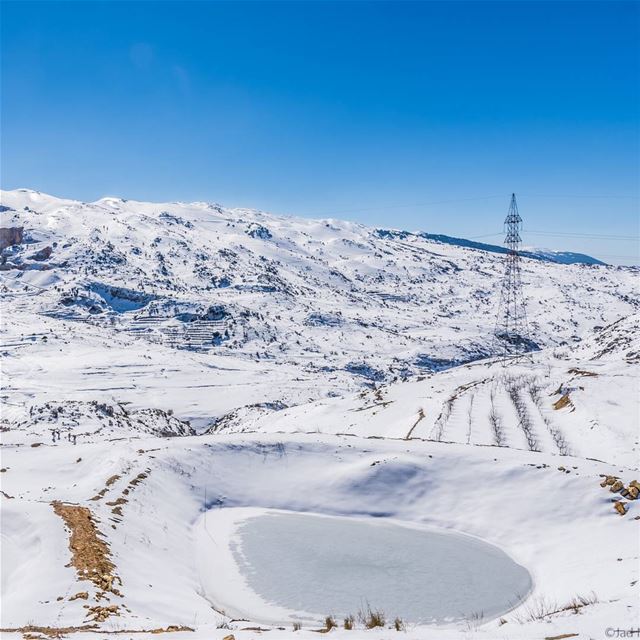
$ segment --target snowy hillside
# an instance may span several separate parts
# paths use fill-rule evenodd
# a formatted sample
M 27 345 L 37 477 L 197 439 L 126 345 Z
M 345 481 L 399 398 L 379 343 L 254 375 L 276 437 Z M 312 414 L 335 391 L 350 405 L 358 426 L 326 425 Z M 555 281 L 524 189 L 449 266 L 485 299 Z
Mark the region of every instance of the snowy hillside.
M 248 409 L 243 413 L 233 412 L 215 422 L 211 432 L 258 432 L 325 433 L 410 440 L 417 439 L 511 448 L 527 451 L 593 458 L 637 468 L 640 455 L 640 400 L 637 367 L 640 362 L 640 315 L 620 320 L 589 336 L 575 347 L 536 353 L 531 360 L 506 368 L 500 362 L 486 361 L 458 367 L 405 382 L 379 386 L 375 389 L 340 398 L 326 399 L 265 415 L 258 409 Z
M 582 253 L 568 252 L 533 248 L 535 249 L 526 249 L 521 252 L 522 255 L 531 258 L 565 264 L 583 264 L 602 265 L 606 263 Z M 418 235 L 426 239 L 433 240 L 443 243 L 464 247 L 478 249 L 489 252 L 504 254 L 508 253 L 508 248 L 504 246 L 490 244 L 448 236 L 440 234 L 430 234 L 424 232 Z
M 318 638 L 318 631 L 355 639 L 496 640 L 602 636 L 603 630 L 638 620 L 640 360 L 637 270 L 603 265 L 561 264 L 540 257 L 522 260 L 531 334 L 541 349 L 508 368 L 494 358 L 493 332 L 502 266 L 501 254 L 399 231 L 380 230 L 335 220 L 311 221 L 201 203 L 143 203 L 107 198 L 88 204 L 20 190 L 2 193 L 0 218 L 1 382 L 2 632 L 7 638 L 96 637 L 96 633 L 141 638 L 194 639 Z
M 212 365 L 198 354 L 210 353 L 222 369 L 254 368 L 286 374 L 294 388 L 298 379 L 316 379 L 325 391 L 306 384 L 302 395 L 291 391 L 277 398 L 251 394 L 241 405 L 269 401 L 293 403 L 336 392 L 439 369 L 491 355 L 502 258 L 496 253 L 450 245 L 415 234 L 377 230 L 349 222 L 284 218 L 249 210 L 232 210 L 206 203 L 143 203 L 106 197 L 92 204 L 66 200 L 27 190 L 2 192 L 3 244 L 19 240 L 3 250 L 1 278 L 4 302 L 12 308 L 11 322 L 3 324 L 3 342 L 20 353 L 20 368 L 33 357 L 39 362 L 29 374 L 32 382 L 55 371 L 58 343 L 82 344 L 77 358 L 65 359 L 65 374 L 76 391 L 83 387 L 81 366 L 104 341 L 126 361 L 132 351 L 141 350 L 154 359 L 157 344 L 174 352 L 171 359 L 178 369 Z M 636 310 L 635 270 L 617 267 L 558 264 L 537 260 L 524 260 L 524 277 L 532 339 L 542 347 L 571 343 L 593 327 L 606 325 Z M 22 375 L 12 357 L 5 366 L 10 377 Z M 105 380 L 115 370 L 107 366 L 95 380 Z M 185 411 L 179 417 L 197 420 L 197 413 Z

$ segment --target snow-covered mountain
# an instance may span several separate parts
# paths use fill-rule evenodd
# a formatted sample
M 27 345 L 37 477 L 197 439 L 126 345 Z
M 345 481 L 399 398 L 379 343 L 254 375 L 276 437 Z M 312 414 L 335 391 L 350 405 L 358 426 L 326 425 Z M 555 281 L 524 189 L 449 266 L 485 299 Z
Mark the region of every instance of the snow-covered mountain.
M 20 189 L 2 193 L 0 220 L 1 469 L 3 634 L 12 639 L 74 633 L 81 640 L 99 633 L 135 633 L 137 637 L 253 640 L 268 630 L 273 638 L 313 639 L 326 616 L 352 621 L 356 630 L 334 629 L 331 634 L 361 639 L 424 638 L 498 640 L 597 635 L 638 613 L 638 367 L 640 342 L 636 269 L 594 264 L 562 264 L 541 254 L 522 259 L 531 336 L 541 349 L 508 369 L 491 356 L 503 258 L 496 250 L 418 233 L 378 229 L 341 221 L 287 218 L 204 203 L 140 203 L 110 197 L 88 204 Z M 341 599 L 320 605 L 309 589 L 327 590 L 318 574 L 272 562 L 278 536 L 259 537 L 257 571 L 241 552 L 250 527 L 306 515 L 305 529 L 325 545 L 314 549 L 321 566 L 343 571 L 342 587 L 360 571 L 343 548 L 350 525 L 376 528 L 374 537 L 431 531 L 448 541 L 490 544 L 490 557 L 506 557 L 525 578 L 522 592 L 495 603 L 493 576 L 482 562 L 443 564 L 437 580 L 428 578 L 418 617 L 394 623 L 409 598 L 403 577 L 415 567 L 409 546 L 385 544 L 381 549 L 355 540 L 355 552 L 378 586 L 399 585 L 380 628 Z M 442 578 L 465 588 L 476 579 L 488 579 L 491 589 L 471 589 L 473 596 L 488 594 L 488 615 L 456 590 L 457 601 L 437 592 Z M 344 591 L 366 601 L 367 580 Z M 304 543 L 294 534 L 288 540 L 307 561 Z M 306 592 L 307 605 L 295 604 L 299 589 Z M 442 617 L 428 624 L 433 605 Z
M 108 328 L 111 333 L 182 347 L 299 366 L 312 371 L 345 375 L 354 380 L 382 381 L 397 376 L 439 369 L 491 354 L 502 259 L 490 249 L 457 246 L 439 236 L 373 229 L 349 222 L 280 217 L 257 211 L 225 208 L 211 203 L 145 203 L 106 197 L 92 204 L 66 200 L 27 190 L 2 192 L 4 241 L 20 240 L 3 250 L 2 283 L 15 309 Z M 638 306 L 633 269 L 600 265 L 558 264 L 538 258 L 522 261 L 532 340 L 542 347 L 575 341 L 585 331 L 632 313 Z
M 565 264 L 582 264 L 603 265 L 605 263 L 591 256 L 581 253 L 534 248 L 529 248 L 521 251 L 521 255 L 530 258 Z M 417 235 L 427 239 L 458 246 L 478 249 L 489 252 L 504 254 L 508 253 L 508 249 L 504 246 L 496 245 L 439 234 L 432 234 L 424 232 Z

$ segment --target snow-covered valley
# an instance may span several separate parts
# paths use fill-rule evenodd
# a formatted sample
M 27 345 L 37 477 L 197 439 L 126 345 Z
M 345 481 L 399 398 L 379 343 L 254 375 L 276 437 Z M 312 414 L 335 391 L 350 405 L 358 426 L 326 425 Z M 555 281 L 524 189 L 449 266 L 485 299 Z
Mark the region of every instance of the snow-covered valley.
M 639 626 L 640 503 L 638 497 L 640 324 L 637 269 L 594 264 L 565 264 L 542 254 L 523 259 L 523 278 L 532 340 L 540 347 L 528 360 L 506 367 L 497 360 L 494 330 L 503 260 L 501 253 L 434 239 L 425 234 L 371 228 L 336 220 L 312 221 L 202 203 L 143 203 L 108 197 L 90 204 L 19 189 L 2 192 L 1 341 L 2 392 L 2 625 L 7 637 L 43 637 L 56 628 L 81 639 L 99 632 L 162 632 L 169 638 L 314 638 L 330 617 L 340 637 L 390 638 L 399 630 L 408 638 L 481 638 L 604 637 L 606 628 Z M 504 582 L 514 595 L 475 600 L 464 590 L 488 572 L 479 561 L 415 565 L 419 575 L 434 574 L 424 603 L 467 602 L 467 607 L 436 609 L 431 623 L 388 609 L 361 591 L 370 574 L 346 576 L 340 582 L 363 606 L 309 605 L 310 583 L 332 584 L 312 567 L 349 564 L 343 552 L 363 537 L 361 564 L 386 544 L 394 546 L 370 589 L 373 596 L 393 589 L 386 603 L 402 602 L 402 578 L 421 542 L 366 544 L 366 533 L 339 533 L 344 518 L 377 527 L 394 525 L 481 540 L 531 575 L 530 591 Z M 287 518 L 332 518 L 327 535 L 311 527 L 295 549 L 308 548 L 315 562 L 269 563 L 287 537 L 258 532 L 271 542 L 242 549 L 242 533 L 271 512 Z M 406 601 L 420 607 L 419 583 L 406 580 Z M 336 538 L 329 544 L 311 543 L 325 535 Z M 304 607 L 290 605 L 298 592 Z

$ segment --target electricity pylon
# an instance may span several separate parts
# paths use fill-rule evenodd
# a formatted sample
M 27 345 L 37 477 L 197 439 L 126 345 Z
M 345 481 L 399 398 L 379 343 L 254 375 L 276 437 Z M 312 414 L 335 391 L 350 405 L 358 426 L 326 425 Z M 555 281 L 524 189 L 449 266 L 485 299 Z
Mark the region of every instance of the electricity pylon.
M 519 360 L 536 345 L 529 339 L 525 302 L 522 289 L 520 251 L 522 220 L 518 210 L 515 194 L 512 194 L 509 210 L 504 222 L 505 239 L 504 243 L 508 249 L 505 259 L 505 268 L 501 288 L 501 294 L 495 333 L 500 353 L 504 364 Z

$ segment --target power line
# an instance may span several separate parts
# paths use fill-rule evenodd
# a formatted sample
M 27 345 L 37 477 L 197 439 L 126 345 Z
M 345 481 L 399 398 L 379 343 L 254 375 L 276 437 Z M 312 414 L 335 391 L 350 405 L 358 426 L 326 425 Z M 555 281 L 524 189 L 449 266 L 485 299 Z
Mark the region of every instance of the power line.
M 565 237 L 574 237 L 590 239 L 618 240 L 629 241 L 640 241 L 640 236 L 630 236 L 604 234 L 580 233 L 560 232 L 536 231 L 530 230 L 524 230 L 523 233 L 538 235 Z M 488 237 L 502 236 L 502 232 L 495 232 L 497 233 L 492 233 L 475 236 L 470 236 L 466 239 L 472 240 Z
M 419 207 L 453 203 L 485 200 L 503 198 L 503 195 L 493 195 L 491 196 L 481 196 L 465 198 L 443 200 L 410 204 L 402 203 L 390 204 L 364 208 L 357 208 L 342 210 L 335 210 L 325 213 L 314 213 L 313 216 L 326 216 L 339 215 L 358 212 L 363 212 L 390 209 Z
M 484 238 L 489 237 L 502 236 L 504 232 L 498 232 L 496 233 L 486 234 L 475 236 L 471 236 L 467 238 L 468 240 Z
M 339 210 L 335 210 L 325 213 L 315 213 L 310 215 L 317 216 L 324 216 L 339 215 L 358 212 L 362 212 L 391 209 L 432 206 L 434 205 L 489 200 L 503 198 L 503 194 L 499 195 L 479 196 L 415 203 L 394 203 L 361 208 L 359 207 Z M 593 199 L 609 199 L 640 200 L 640 195 L 617 194 L 520 194 L 519 192 L 518 197 L 535 198 Z
M 640 240 L 640 236 L 613 235 L 609 234 L 578 233 L 566 232 L 558 232 L 536 231 L 526 229 L 525 233 L 537 235 L 561 236 L 599 239 L 614 240 L 620 240 L 629 241 L 633 240 L 637 241 Z
M 622 195 L 618 194 L 608 195 L 565 195 L 555 194 L 551 195 L 531 194 L 522 194 L 518 193 L 519 197 L 538 198 L 564 198 L 587 199 L 625 199 L 640 200 L 640 196 L 636 195 Z
M 594 257 L 611 258 L 632 259 L 640 259 L 640 254 L 633 255 L 618 255 L 604 254 L 596 253 L 598 255 Z

